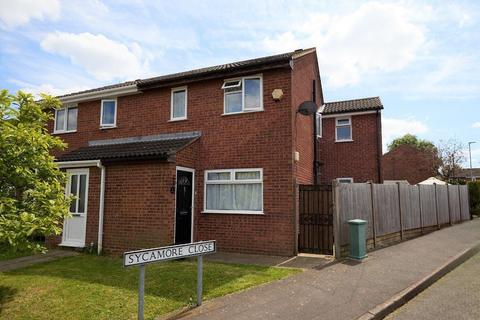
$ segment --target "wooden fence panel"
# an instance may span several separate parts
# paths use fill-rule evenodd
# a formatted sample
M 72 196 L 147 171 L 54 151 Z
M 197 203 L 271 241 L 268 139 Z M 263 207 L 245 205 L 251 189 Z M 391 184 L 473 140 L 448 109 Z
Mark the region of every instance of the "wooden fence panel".
M 348 221 L 354 219 L 362 219 L 367 221 L 366 232 L 367 230 L 367 239 L 373 237 L 372 222 L 372 211 L 370 187 L 370 184 L 339 184 L 338 188 L 340 201 L 340 207 L 341 237 L 340 241 L 341 245 L 348 244 Z
M 422 223 L 423 227 L 433 226 L 437 225 L 436 211 L 435 202 L 435 193 L 434 186 L 428 185 L 419 185 L 420 189 L 421 206 L 422 214 Z
M 390 185 L 374 184 L 374 200 L 377 210 L 376 224 L 377 236 L 380 236 L 396 232 L 400 230 L 400 213 L 399 209 L 398 186 L 396 185 Z
M 402 222 L 404 230 L 416 229 L 421 227 L 420 220 L 420 207 L 418 191 L 418 188 L 419 187 L 405 184 L 400 184 L 400 199 L 402 211 Z
M 448 186 L 449 192 L 450 206 L 452 223 L 457 223 L 461 221 L 460 207 L 459 194 L 459 190 L 458 186 L 454 185 L 450 185 Z
M 459 187 L 460 197 L 461 218 L 462 222 L 470 219 L 470 210 L 468 196 L 468 189 L 467 185 L 461 185 L 457 187 Z
M 437 185 L 437 204 L 439 221 L 440 225 L 447 224 L 450 222 L 449 219 L 448 197 L 447 185 Z

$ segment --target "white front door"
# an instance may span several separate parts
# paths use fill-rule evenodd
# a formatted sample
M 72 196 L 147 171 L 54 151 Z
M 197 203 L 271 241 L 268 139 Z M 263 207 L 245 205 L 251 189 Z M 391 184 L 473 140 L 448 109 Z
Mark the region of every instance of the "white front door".
M 75 196 L 71 203 L 70 208 L 71 217 L 65 219 L 64 222 L 61 246 L 80 247 L 85 247 L 86 223 L 87 215 L 88 187 L 89 169 L 73 169 L 67 170 L 68 178 L 68 182 L 66 188 L 66 194 Z

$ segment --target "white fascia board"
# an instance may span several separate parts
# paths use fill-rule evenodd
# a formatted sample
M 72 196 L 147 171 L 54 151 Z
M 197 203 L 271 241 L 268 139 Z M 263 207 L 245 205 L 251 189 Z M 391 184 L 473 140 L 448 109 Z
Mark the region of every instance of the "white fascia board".
M 371 111 L 362 111 L 358 112 L 342 113 L 329 114 L 325 115 L 322 114 L 322 118 L 332 118 L 347 117 L 359 115 L 373 114 L 378 112 L 381 113 L 381 111 L 379 110 L 375 110 Z
M 135 84 L 133 85 L 125 86 L 121 87 L 108 89 L 97 91 L 82 93 L 77 94 L 60 98 L 59 98 L 61 102 L 65 104 L 76 103 L 84 101 L 95 100 L 104 98 L 109 97 L 113 97 L 131 94 L 139 93 L 137 86 Z
M 61 168 L 77 168 L 94 166 L 98 166 L 102 163 L 101 162 L 100 160 L 83 160 L 81 161 L 67 161 L 57 162 L 58 167 Z

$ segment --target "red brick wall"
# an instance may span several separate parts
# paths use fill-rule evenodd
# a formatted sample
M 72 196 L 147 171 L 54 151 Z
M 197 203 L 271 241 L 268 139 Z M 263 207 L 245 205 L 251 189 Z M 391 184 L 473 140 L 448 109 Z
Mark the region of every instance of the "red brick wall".
M 433 153 L 426 151 L 422 151 L 406 145 L 402 145 L 383 155 L 382 162 L 383 176 L 384 180 L 406 180 L 411 184 L 415 184 L 436 175 L 435 165 L 436 163 L 436 158 Z
M 139 94 L 118 98 L 117 128 L 104 130 L 99 129 L 100 101 L 79 103 L 77 133 L 58 135 L 67 142 L 71 150 L 87 144 L 91 140 L 202 130 L 202 137 L 191 146 L 192 150 L 178 153 L 177 164 L 194 167 L 196 171 L 195 211 L 195 240 L 216 239 L 220 250 L 289 255 L 295 252 L 292 141 L 291 71 L 287 68 L 263 72 L 264 112 L 223 116 L 223 79 L 205 81 L 188 85 L 188 120 L 170 123 L 170 88 L 152 90 Z M 115 253 L 128 249 L 167 244 L 173 240 L 174 195 L 169 192 L 175 177 L 175 165 L 156 162 L 137 162 L 131 163 L 107 164 L 106 173 L 104 244 L 104 251 Z M 203 179 L 204 169 L 264 168 L 264 215 L 201 214 L 203 207 Z M 282 101 L 272 101 L 271 92 L 280 87 L 284 93 Z M 194 162 L 195 151 L 199 155 Z M 93 228 L 87 235 L 96 232 Z
M 381 139 L 377 141 L 377 135 L 381 134 L 381 124 L 377 122 L 377 114 L 366 114 L 364 115 L 355 115 L 351 117 L 352 125 L 352 142 L 335 142 L 335 118 L 324 118 L 322 121 L 323 124 L 322 137 L 318 139 L 318 145 L 319 161 L 323 164 L 320 169 L 321 179 L 321 183 L 330 183 L 334 179 L 342 177 L 352 177 L 355 182 L 365 182 L 369 181 L 380 182 L 378 157 L 381 152 L 378 148 L 378 142 L 381 146 Z
M 295 171 L 295 175 L 299 184 L 310 184 L 314 183 L 313 163 L 314 159 L 313 146 L 313 116 L 305 116 L 298 113 L 298 106 L 305 101 L 312 100 L 313 86 L 313 80 L 316 80 L 316 97 L 317 105 L 322 105 L 323 101 L 317 58 L 315 54 L 308 54 L 295 60 L 292 73 L 292 109 L 295 127 L 293 136 L 294 140 L 295 151 L 299 151 L 299 161 L 296 162 Z

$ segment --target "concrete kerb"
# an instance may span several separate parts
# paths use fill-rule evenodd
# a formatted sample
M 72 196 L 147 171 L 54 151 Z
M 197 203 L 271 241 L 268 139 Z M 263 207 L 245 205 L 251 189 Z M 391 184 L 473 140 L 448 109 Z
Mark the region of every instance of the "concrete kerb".
M 463 263 L 477 253 L 480 252 L 480 242 L 477 242 L 476 244 L 460 253 L 452 258 L 444 264 L 422 279 L 418 281 L 389 299 L 370 310 L 358 318 L 358 320 L 373 320 L 382 319 L 406 303 L 438 280 L 451 271 Z

